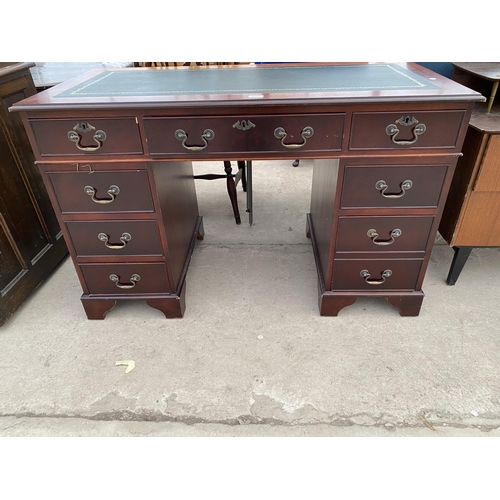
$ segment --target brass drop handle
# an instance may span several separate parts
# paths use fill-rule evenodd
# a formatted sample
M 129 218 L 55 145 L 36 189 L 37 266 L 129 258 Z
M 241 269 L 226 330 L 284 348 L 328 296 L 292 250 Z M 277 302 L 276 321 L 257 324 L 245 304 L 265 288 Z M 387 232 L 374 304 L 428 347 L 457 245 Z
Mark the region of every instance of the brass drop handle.
M 365 269 L 360 272 L 360 276 L 364 278 L 365 282 L 370 285 L 378 285 L 382 284 L 387 280 L 385 279 L 389 277 L 392 275 L 392 271 L 390 269 L 384 270 L 382 274 L 380 280 L 371 280 L 369 279 L 371 276 L 368 270 Z
M 281 127 L 275 128 L 274 135 L 277 139 L 281 139 L 281 144 L 285 147 L 294 149 L 302 147 L 306 144 L 308 138 L 312 137 L 314 133 L 313 127 L 307 126 L 302 129 L 301 135 L 303 139 L 303 143 L 291 143 L 287 144 L 283 142 L 287 136 L 285 129 Z
M 380 191 L 383 197 L 392 199 L 397 198 L 401 198 L 405 193 L 408 190 L 413 186 L 412 180 L 407 180 L 403 181 L 400 185 L 401 191 L 397 194 L 384 194 L 388 188 L 387 184 L 384 180 L 380 180 L 376 182 L 375 188 Z
M 413 117 L 405 116 L 407 117 L 402 116 L 402 117 L 395 121 L 395 124 L 391 124 L 386 127 L 386 134 L 392 137 L 392 143 L 402 146 L 412 145 L 417 141 L 419 136 L 423 134 L 426 130 L 425 124 L 419 122 Z M 409 141 L 405 140 L 396 140 L 397 136 L 400 132 L 397 125 L 404 126 L 406 127 L 416 125 L 412 130 L 413 135 L 413 139 Z
M 109 277 L 110 280 L 115 283 L 116 286 L 121 289 L 129 289 L 134 288 L 137 282 L 141 280 L 140 275 L 136 274 L 132 274 L 130 278 L 130 283 L 128 284 L 124 284 L 120 283 L 120 278 L 115 274 L 111 274 Z
M 114 249 L 121 249 L 125 247 L 127 243 L 131 240 L 131 236 L 128 232 L 124 232 L 120 238 L 121 243 L 123 244 L 110 244 L 109 241 L 109 235 L 108 235 L 104 233 L 99 233 L 98 235 L 98 239 L 103 242 L 107 248 Z
M 372 239 L 372 242 L 377 245 L 384 246 L 390 245 L 394 242 L 397 237 L 401 236 L 402 232 L 401 230 L 396 228 L 391 231 L 390 234 L 391 239 L 389 240 L 376 240 L 379 236 L 378 232 L 374 229 L 369 229 L 367 232 L 367 236 Z
M 208 141 L 212 140 L 216 136 L 212 129 L 206 129 L 201 136 L 202 140 L 203 140 L 204 144 L 203 146 L 192 146 L 186 145 L 186 143 L 188 136 L 184 130 L 180 129 L 175 131 L 175 136 L 177 140 L 182 141 L 182 146 L 186 149 L 192 151 L 200 151 L 204 149 L 208 146 Z
M 95 196 L 97 190 L 93 187 L 88 185 L 84 187 L 84 191 L 87 195 L 91 196 L 92 201 L 99 204 L 108 204 L 114 201 L 116 197 L 120 192 L 119 187 L 115 185 L 111 185 L 107 192 L 111 197 L 107 199 L 97 199 Z
M 82 122 L 75 125 L 72 130 L 68 132 L 67 136 L 70 141 L 75 143 L 77 148 L 85 152 L 94 152 L 98 150 L 106 139 L 106 135 L 104 131 L 100 130 L 96 131 L 95 127 L 88 123 Z M 81 135 L 95 131 L 93 136 L 94 141 L 97 143 L 97 146 L 93 146 L 83 147 L 80 143 L 83 136 Z

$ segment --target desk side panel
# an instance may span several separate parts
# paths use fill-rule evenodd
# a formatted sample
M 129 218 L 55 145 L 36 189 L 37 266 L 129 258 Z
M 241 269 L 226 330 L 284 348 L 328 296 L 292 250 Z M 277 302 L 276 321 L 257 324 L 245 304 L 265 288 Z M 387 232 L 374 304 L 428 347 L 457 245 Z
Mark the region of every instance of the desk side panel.
M 336 198 L 337 182 L 339 166 L 340 161 L 337 159 L 329 159 L 327 160 L 314 160 L 310 213 L 323 275 L 325 279 L 327 278 L 328 268 L 330 260 L 329 258 L 335 202 Z
M 192 166 L 192 162 L 154 162 L 149 165 L 153 174 L 161 213 L 160 218 L 163 222 L 167 246 L 166 254 L 167 262 L 170 262 L 170 269 L 175 287 L 178 287 L 182 274 L 199 215 Z

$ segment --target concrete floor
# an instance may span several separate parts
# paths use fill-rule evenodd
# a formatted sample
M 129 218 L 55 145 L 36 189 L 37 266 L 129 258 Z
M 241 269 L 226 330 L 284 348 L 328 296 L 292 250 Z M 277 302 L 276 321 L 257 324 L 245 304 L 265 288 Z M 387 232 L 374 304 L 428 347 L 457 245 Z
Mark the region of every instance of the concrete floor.
M 184 319 L 168 320 L 158 311 L 139 301 L 120 302 L 103 321 L 87 321 L 79 299 L 82 292 L 71 262 L 68 258 L 0 330 L 0 436 L 491 436 L 500 436 L 500 318 L 499 249 L 474 249 L 455 287 L 444 284 L 453 252 L 440 238 L 436 241 L 423 288 L 426 295 L 419 318 L 404 318 L 383 299 L 359 299 L 355 304 L 342 310 L 337 318 L 318 316 L 316 271 L 310 242 L 305 236 L 305 217 L 309 209 L 312 161 L 304 161 L 295 169 L 289 161 L 254 162 L 254 184 L 255 226 L 248 227 L 243 194 L 239 201 L 244 223 L 235 226 L 223 181 L 197 181 L 200 214 L 204 217 L 205 239 L 197 244 L 187 278 L 186 313 Z M 195 164 L 196 173 L 222 171 L 222 162 Z M 135 369 L 128 373 L 115 361 L 135 360 Z

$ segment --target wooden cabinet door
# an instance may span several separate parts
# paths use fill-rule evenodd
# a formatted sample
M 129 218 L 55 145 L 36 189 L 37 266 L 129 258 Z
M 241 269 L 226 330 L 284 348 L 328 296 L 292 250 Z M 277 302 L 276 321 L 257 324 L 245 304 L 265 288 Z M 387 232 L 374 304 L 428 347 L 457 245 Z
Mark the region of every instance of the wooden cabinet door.
M 31 293 L 35 290 L 67 253 L 67 249 L 41 177 L 21 120 L 18 114 L 9 112 L 8 108 L 18 101 L 36 93 L 28 64 L 11 64 L 0 66 L 0 326 L 4 323 Z

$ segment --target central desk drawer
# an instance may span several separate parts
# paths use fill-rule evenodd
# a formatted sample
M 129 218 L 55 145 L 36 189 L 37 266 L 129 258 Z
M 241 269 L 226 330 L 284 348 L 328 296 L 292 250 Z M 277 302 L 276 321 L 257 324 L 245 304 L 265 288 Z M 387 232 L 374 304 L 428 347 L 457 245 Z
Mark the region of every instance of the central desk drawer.
M 62 213 L 75 213 L 134 212 L 138 211 L 153 212 L 153 203 L 146 170 L 123 171 L 115 170 L 114 171 L 84 172 L 51 172 L 47 174 L 52 185 Z
M 171 293 L 164 263 L 139 263 L 135 264 L 85 264 L 79 265 L 88 288 L 88 294 L 105 294 L 109 295 L 126 294 L 160 294 Z
M 157 223 L 153 220 L 138 221 L 134 220 L 122 220 L 118 221 L 70 221 L 66 222 L 77 257 L 92 256 L 112 256 L 116 257 L 133 255 L 162 256 L 162 251 Z
M 374 208 L 397 207 L 420 207 L 437 208 L 447 171 L 449 165 L 393 165 L 353 166 L 347 165 L 345 168 L 343 188 L 341 203 L 341 208 Z
M 434 216 L 420 216 L 390 217 L 375 216 L 371 217 L 340 217 L 339 221 L 336 251 L 341 252 L 359 251 L 364 252 L 392 252 L 403 251 L 424 252 L 428 242 L 431 228 L 434 221 Z
M 466 111 L 456 110 L 449 111 L 419 111 L 364 113 L 353 113 L 351 136 L 349 150 L 403 149 L 456 148 L 460 130 Z
M 292 157 L 296 151 L 341 151 L 344 122 L 344 114 L 309 115 L 248 116 L 224 117 L 185 118 L 144 117 L 144 126 L 150 154 L 155 155 L 204 154 L 258 152 L 289 152 Z
M 423 260 L 418 259 L 412 260 L 398 260 L 392 259 L 380 260 L 376 259 L 356 260 L 341 260 L 337 259 L 334 264 L 332 283 L 332 290 L 360 290 L 377 292 L 377 291 L 390 289 L 397 290 L 414 290 Z
M 123 118 L 108 118 L 42 119 L 29 119 L 41 156 L 57 156 L 123 154 L 142 154 L 143 150 L 138 125 L 135 117 Z

